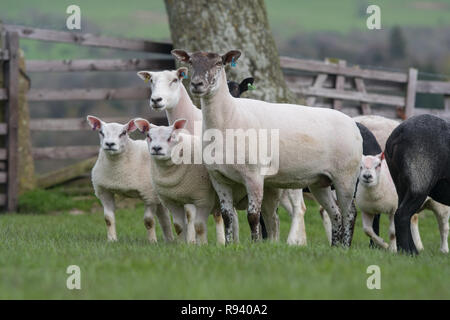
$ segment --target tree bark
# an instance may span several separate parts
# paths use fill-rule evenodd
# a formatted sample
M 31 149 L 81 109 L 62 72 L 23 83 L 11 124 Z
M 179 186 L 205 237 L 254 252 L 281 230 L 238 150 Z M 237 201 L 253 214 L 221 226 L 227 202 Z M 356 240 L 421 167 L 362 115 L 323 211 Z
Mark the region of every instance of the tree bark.
M 248 97 L 273 102 L 285 102 L 296 103 L 296 96 L 287 88 L 280 65 L 278 51 L 269 26 L 264 0 L 198 0 L 194 1 L 172 0 L 165 1 L 174 48 L 183 49 L 189 52 L 200 51 L 208 51 L 222 54 L 232 49 L 238 49 L 243 53 L 236 63 L 236 67 L 227 68 L 227 79 L 239 82 L 250 76 L 255 78 L 254 84 L 256 89 L 246 93 Z

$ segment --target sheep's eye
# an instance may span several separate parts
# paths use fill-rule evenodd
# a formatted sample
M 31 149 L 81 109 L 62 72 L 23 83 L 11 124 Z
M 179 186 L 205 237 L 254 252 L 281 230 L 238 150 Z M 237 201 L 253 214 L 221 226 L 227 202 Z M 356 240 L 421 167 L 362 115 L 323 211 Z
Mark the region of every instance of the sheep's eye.
M 177 83 L 178 81 L 178 80 L 176 77 L 174 80 L 173 79 L 171 83 Z
M 171 141 L 172 137 L 173 136 L 168 136 L 170 137 L 166 140 L 169 142 Z
M 118 136 L 120 137 L 124 136 L 126 133 L 126 131 L 124 131 Z
M 99 131 L 99 133 L 101 136 L 105 136 L 104 135 L 103 131 Z
M 147 134 L 147 137 L 150 142 L 152 140 L 149 134 Z

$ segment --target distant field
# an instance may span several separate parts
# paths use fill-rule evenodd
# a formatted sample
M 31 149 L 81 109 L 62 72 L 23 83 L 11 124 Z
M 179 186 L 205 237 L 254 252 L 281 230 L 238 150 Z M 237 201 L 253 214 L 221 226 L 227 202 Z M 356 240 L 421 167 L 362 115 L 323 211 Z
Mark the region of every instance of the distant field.
M 21 201 L 22 207 L 28 210 L 51 212 L 46 214 L 16 214 L 0 215 L 0 237 L 2 245 L 0 252 L 0 299 L 244 299 L 450 299 L 449 256 L 439 253 L 439 238 L 436 220 L 429 213 L 420 222 L 421 234 L 426 251 L 414 258 L 368 248 L 368 238 L 363 234 L 359 216 L 352 249 L 330 248 L 327 243 L 316 205 L 307 201 L 306 225 L 308 238 L 308 247 L 292 247 L 285 244 L 289 226 L 289 219 L 285 211 L 280 211 L 282 243 L 250 243 L 249 227 L 244 213 L 240 213 L 241 244 L 224 247 L 216 247 L 212 217 L 209 222 L 209 245 L 200 247 L 181 244 L 167 244 L 149 245 L 145 239 L 146 233 L 142 222 L 143 208 L 118 210 L 116 217 L 119 242 L 115 243 L 106 243 L 106 228 L 100 207 L 94 205 L 92 213 L 89 208 L 94 202 L 63 197 L 58 194 L 38 192 Z M 81 290 L 69 291 L 66 287 L 66 267 L 73 264 L 81 268 Z M 369 290 L 366 286 L 368 265 L 378 265 L 381 269 L 381 290 Z M 382 218 L 382 234 L 386 238 L 387 218 Z M 86 210 L 91 213 L 75 215 L 69 213 L 80 213 L 74 209 Z
M 442 26 L 450 24 L 450 0 L 434 1 L 388 0 L 369 1 L 363 0 L 299 0 L 295 1 L 287 0 L 266 0 L 266 4 L 271 27 L 276 37 L 281 40 L 285 40 L 300 32 L 327 31 L 346 33 L 352 30 L 366 30 L 366 17 L 365 10 L 369 4 L 378 4 L 381 8 L 383 29 L 394 25 L 409 26 Z M 82 9 L 82 25 L 83 31 L 118 36 L 145 38 L 156 40 L 170 40 L 170 34 L 163 0 L 133 0 L 130 4 L 116 0 L 98 0 L 94 1 L 80 0 L 76 2 Z M 0 18 L 6 23 L 11 23 L 51 29 L 64 29 L 67 15 L 64 10 L 74 1 L 66 0 L 42 0 L 38 1 L 16 0 L 3 0 L 0 4 Z M 73 49 L 75 46 L 60 45 L 40 46 L 34 41 L 25 41 L 28 57 L 33 59 L 78 57 L 88 55 L 86 50 Z

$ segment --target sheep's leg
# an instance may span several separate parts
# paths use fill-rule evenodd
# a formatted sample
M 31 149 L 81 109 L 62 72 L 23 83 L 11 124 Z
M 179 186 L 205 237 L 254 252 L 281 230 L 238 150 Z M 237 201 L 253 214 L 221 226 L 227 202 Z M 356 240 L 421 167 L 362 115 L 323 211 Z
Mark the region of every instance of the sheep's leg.
M 330 218 L 326 210 L 322 207 L 320 207 L 319 211 L 325 231 L 328 241 L 331 246 L 332 243 L 332 226 Z
M 260 240 L 259 225 L 264 188 L 263 184 L 263 178 L 257 176 L 255 177 L 249 176 L 244 178 L 248 197 L 248 201 L 247 218 L 250 226 L 251 232 L 251 237 L 254 242 Z M 265 222 L 269 232 L 273 226 L 269 226 L 271 221 L 266 220 Z M 267 214 L 269 220 L 271 219 L 270 214 Z
M 279 217 L 277 211 L 277 207 L 278 207 L 281 190 L 272 188 L 264 188 L 264 193 L 261 206 L 261 213 L 264 219 L 263 219 L 267 225 L 266 227 L 267 231 L 268 239 L 272 241 L 279 241 Z
M 238 214 L 235 208 L 233 208 L 233 214 L 232 227 L 233 239 L 234 243 L 239 243 L 239 225 Z
M 115 205 L 114 194 L 104 189 L 100 189 L 95 193 L 101 202 L 104 209 L 104 216 L 107 228 L 107 237 L 108 241 L 117 241 L 116 229 L 115 220 Z
M 207 234 L 207 223 L 211 210 L 211 208 L 197 208 L 195 219 L 195 225 L 194 223 L 196 238 L 197 244 L 206 244 L 208 243 Z
M 350 247 L 351 245 L 357 213 L 356 207 L 354 201 L 354 197 L 355 189 L 357 181 L 357 173 L 352 177 L 345 177 L 345 179 L 335 179 L 334 184 L 336 191 L 337 201 L 339 208 L 340 212 L 342 213 L 343 225 L 342 244 L 347 247 Z
M 444 205 L 433 200 L 429 200 L 429 207 L 434 213 L 438 223 L 440 234 L 441 241 L 440 244 L 440 251 L 444 253 L 449 253 L 448 241 L 449 229 L 449 225 L 450 207 Z
M 418 214 L 414 214 L 411 218 L 411 232 L 414 243 L 417 249 L 417 250 L 421 251 L 424 248 L 422 243 L 419 231 L 419 216 Z
M 177 205 L 170 202 L 165 202 L 164 205 L 172 214 L 173 220 L 173 222 L 178 241 L 186 241 L 186 228 L 187 224 L 186 215 L 183 207 Z
M 213 215 L 215 221 L 216 231 L 216 238 L 217 244 L 222 245 L 226 244 L 225 243 L 224 223 L 223 220 L 220 210 L 216 210 L 213 214 Z M 235 232 L 233 229 L 233 236 Z
M 374 215 L 368 214 L 364 212 L 362 212 L 362 221 L 363 229 L 366 235 L 370 237 L 376 244 L 385 249 L 389 248 L 389 244 L 385 242 L 382 238 L 376 235 L 373 229 L 373 225 Z
M 184 207 L 185 212 L 187 220 L 187 224 L 186 241 L 189 243 L 196 243 L 196 235 L 195 224 L 197 212 L 197 209 L 195 205 L 189 204 L 185 204 Z
M 396 239 L 395 229 L 394 214 L 390 214 L 389 218 L 390 222 L 389 231 L 389 237 L 390 241 L 389 246 L 389 250 L 392 252 L 397 252 Z M 375 219 L 375 216 L 374 217 Z
M 414 213 L 418 212 L 422 205 L 426 199 L 427 195 L 425 194 L 415 194 L 410 190 L 406 189 L 408 188 L 402 189 L 401 186 L 396 189 L 406 190 L 406 192 L 399 193 L 399 206 L 395 214 L 395 225 L 397 241 L 397 245 L 398 249 L 406 253 L 412 254 L 416 254 L 418 253 L 416 248 L 412 237 L 410 224 L 411 222 L 411 217 Z
M 231 187 L 229 185 L 225 185 L 219 182 L 215 177 L 215 172 L 209 171 L 210 180 L 219 198 L 220 204 L 220 208 L 225 228 L 225 236 L 226 244 L 232 243 L 233 239 L 233 228 L 235 228 L 235 222 L 232 222 L 238 218 L 234 219 L 235 214 L 235 210 L 233 206 L 233 195 Z
M 157 205 L 150 205 L 146 204 L 144 214 L 144 224 L 147 230 L 148 234 L 148 238 L 149 242 L 154 243 L 158 242 L 157 241 L 156 232 L 156 227 L 154 215 L 153 213 L 157 211 Z
M 156 213 L 159 223 L 162 229 L 164 238 L 166 242 L 173 242 L 174 240 L 171 221 L 170 219 L 170 215 L 168 211 L 162 204 L 158 204 L 157 206 Z
M 322 205 L 328 213 L 331 220 L 332 232 L 331 241 L 331 245 L 334 246 L 338 245 L 341 241 L 342 237 L 342 216 L 340 212 L 336 202 L 334 198 L 330 187 L 321 187 L 313 185 L 310 185 L 309 188 L 311 192 L 320 205 Z
M 306 210 L 306 206 L 304 202 L 302 189 L 289 189 L 284 192 L 282 199 L 282 204 L 289 213 L 292 219 L 291 226 L 287 241 L 288 244 L 295 245 L 305 246 L 307 242 L 305 226 L 304 217 Z

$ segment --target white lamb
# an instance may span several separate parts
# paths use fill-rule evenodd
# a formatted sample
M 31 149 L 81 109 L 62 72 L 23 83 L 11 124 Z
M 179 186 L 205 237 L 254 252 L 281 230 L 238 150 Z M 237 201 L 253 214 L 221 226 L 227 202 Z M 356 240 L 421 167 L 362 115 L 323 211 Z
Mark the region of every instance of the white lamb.
M 148 71 L 139 71 L 137 74 L 140 78 L 150 83 L 151 92 L 150 101 L 150 106 L 155 110 L 165 110 L 169 124 L 173 124 L 176 119 L 184 118 L 188 121 L 185 128 L 192 134 L 201 135 L 202 112 L 194 105 L 187 92 L 181 80 L 188 75 L 188 68 L 182 67 L 172 71 L 167 71 L 156 72 Z M 303 193 L 301 189 L 283 189 L 281 196 L 280 203 L 288 212 L 292 220 L 291 227 L 287 241 L 290 244 L 306 245 L 306 235 L 304 219 L 306 208 L 303 197 Z M 235 243 L 238 239 L 238 222 L 235 210 L 233 210 L 233 236 Z M 328 238 L 331 238 L 331 230 L 329 217 L 325 214 L 323 221 Z M 197 121 L 199 125 L 199 130 L 195 131 L 194 125 Z
M 197 136 L 181 133 L 177 130 L 183 129 L 186 123 L 185 119 L 176 120 L 172 126 L 158 126 L 151 124 L 146 119 L 135 119 L 134 121 L 139 130 L 145 134 L 151 159 L 150 163 L 152 173 L 151 180 L 154 188 L 162 202 L 171 212 L 174 218 L 174 224 L 177 234 L 189 243 L 207 244 L 207 220 L 210 213 L 215 212 L 214 217 L 216 224 L 217 243 L 221 244 L 225 243 L 224 227 L 222 217 L 218 209 L 218 198 L 210 182 L 207 170 L 202 164 L 195 164 L 194 152 L 201 160 L 201 139 Z M 190 158 L 184 163 L 178 163 L 173 159 L 181 154 Z M 175 149 L 178 144 L 191 150 L 189 157 L 186 149 Z M 188 223 L 182 223 L 186 219 Z
M 98 158 L 92 170 L 92 182 L 96 195 L 103 205 L 105 219 L 107 227 L 107 238 L 111 241 L 117 241 L 115 217 L 115 193 L 129 197 L 142 199 L 145 203 L 144 224 L 148 231 L 148 240 L 156 243 L 155 220 L 155 213 L 162 228 L 163 234 L 166 241 L 173 241 L 173 235 L 169 215 L 166 209 L 162 205 L 151 185 L 150 176 L 149 156 L 146 142 L 142 140 L 133 140 L 129 138 L 128 133 L 136 129 L 133 120 L 124 125 L 116 123 L 106 123 L 94 116 L 88 116 L 87 120 L 91 127 L 99 132 L 100 146 Z
M 395 186 L 386 163 L 381 154 L 376 156 L 363 156 L 362 159 L 359 183 L 356 194 L 356 203 L 362 212 L 363 231 L 377 244 L 382 247 L 393 251 L 397 251 L 396 243 L 394 217 L 398 204 L 398 198 Z M 450 212 L 449 207 L 442 205 L 428 197 L 420 210 L 429 209 L 433 211 L 438 222 L 441 236 L 440 250 L 446 254 L 448 251 L 448 241 L 449 223 L 448 223 Z M 390 243 L 388 244 L 380 237 L 376 235 L 372 227 L 374 215 L 384 213 L 389 214 L 390 224 L 389 233 Z M 423 249 L 418 226 L 418 216 L 416 213 L 411 220 L 411 232 L 416 246 L 419 251 Z

